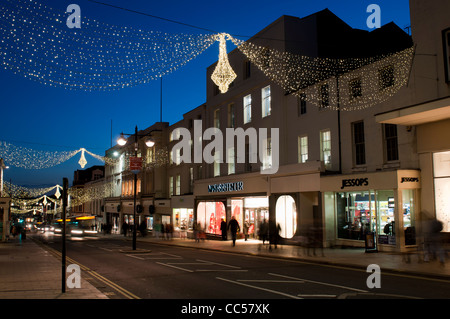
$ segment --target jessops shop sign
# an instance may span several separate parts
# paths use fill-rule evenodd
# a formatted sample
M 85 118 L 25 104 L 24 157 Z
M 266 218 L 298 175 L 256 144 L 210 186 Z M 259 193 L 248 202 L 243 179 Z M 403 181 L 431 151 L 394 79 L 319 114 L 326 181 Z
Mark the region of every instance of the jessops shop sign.
M 225 192 L 242 191 L 243 189 L 243 182 L 242 181 L 240 182 L 223 183 L 215 184 L 208 185 L 208 191 L 209 193 L 220 192 Z

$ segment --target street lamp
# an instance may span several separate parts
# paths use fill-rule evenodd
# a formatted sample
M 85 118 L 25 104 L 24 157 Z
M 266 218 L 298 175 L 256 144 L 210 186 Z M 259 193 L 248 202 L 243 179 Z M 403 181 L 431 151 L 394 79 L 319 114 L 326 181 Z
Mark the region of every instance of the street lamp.
M 138 148 L 138 137 L 147 137 L 145 143 L 147 147 L 153 147 L 155 143 L 150 137 L 151 133 L 155 131 L 162 131 L 158 129 L 151 130 L 151 131 L 144 134 L 139 135 L 137 126 L 136 125 L 134 134 L 124 134 L 123 131 L 117 141 L 119 146 L 123 146 L 127 144 L 127 140 L 124 135 L 134 136 L 134 158 L 137 158 Z M 133 240 L 132 249 L 136 251 L 136 227 L 137 229 L 136 220 L 136 206 L 137 184 L 137 175 L 142 167 L 138 163 L 138 167 L 133 167 L 132 171 L 134 174 L 134 197 L 133 220 Z M 131 159 L 130 161 L 130 167 L 131 165 Z M 140 163 L 142 162 L 137 162 Z

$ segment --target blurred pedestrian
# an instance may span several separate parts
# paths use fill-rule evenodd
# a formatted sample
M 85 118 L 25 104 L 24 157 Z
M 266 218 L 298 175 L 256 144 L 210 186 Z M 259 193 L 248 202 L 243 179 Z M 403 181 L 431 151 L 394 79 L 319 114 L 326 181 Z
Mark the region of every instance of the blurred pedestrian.
M 246 242 L 249 236 L 249 225 L 248 221 L 245 221 L 243 227 L 243 231 L 245 240 Z
M 126 221 L 122 224 L 122 231 L 125 237 L 127 236 L 128 229 L 128 225 Z
M 220 227 L 222 236 L 222 240 L 225 241 L 227 240 L 227 224 L 223 218 L 221 219 L 221 223 Z
M 262 240 L 263 245 L 264 245 L 268 238 L 268 224 L 266 220 L 267 219 L 264 219 L 260 226 L 259 231 L 259 236 L 260 240 Z
M 233 215 L 228 225 L 228 229 L 230 230 L 232 238 L 233 244 L 233 248 L 235 245 L 236 239 L 238 231 L 240 231 L 240 227 L 238 221 L 236 220 L 234 215 Z
M 434 218 L 430 218 L 424 222 L 424 261 L 428 262 L 431 260 L 438 259 L 442 266 L 445 264 L 445 253 L 443 245 L 443 238 L 442 234 L 443 226 L 442 222 Z
M 276 250 L 278 245 L 281 229 L 280 224 L 275 224 L 275 222 L 273 221 L 269 221 L 269 250 L 273 249 L 272 248 L 272 243 L 274 246 Z

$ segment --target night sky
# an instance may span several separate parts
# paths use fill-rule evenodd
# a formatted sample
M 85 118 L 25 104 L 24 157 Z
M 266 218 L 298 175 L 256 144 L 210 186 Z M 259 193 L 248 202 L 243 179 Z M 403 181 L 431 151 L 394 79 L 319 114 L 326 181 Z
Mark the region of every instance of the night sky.
M 100 156 L 114 144 L 120 133 L 133 133 L 136 125 L 141 130 L 160 120 L 160 79 L 133 88 L 104 92 L 84 92 L 46 86 L 14 74 L 7 70 L 0 69 L 1 110 L 0 125 L 0 140 L 16 145 L 38 150 L 57 151 L 77 150 L 82 147 Z M 394 21 L 401 29 L 410 25 L 408 0 L 383 1 L 345 0 L 341 1 L 323 0 L 306 1 L 296 0 L 292 1 L 254 0 L 201 1 L 98 0 L 102 2 L 199 27 L 196 28 L 106 6 L 86 0 L 39 0 L 45 4 L 64 13 L 71 2 L 81 6 L 81 20 L 83 24 L 83 16 L 99 21 L 119 26 L 137 27 L 142 29 L 178 33 L 204 34 L 209 32 L 202 29 L 226 32 L 244 41 L 283 15 L 303 17 L 327 8 L 352 27 L 367 30 L 366 20 L 369 15 L 366 11 L 368 5 L 374 3 L 381 7 L 381 25 Z M 182 115 L 206 101 L 206 68 L 218 60 L 218 42 L 194 60 L 172 73 L 163 77 L 163 109 L 162 120 L 172 124 L 182 119 Z M 67 177 L 72 180 L 74 170 L 81 169 L 78 163 L 79 154 L 67 162 L 49 169 L 29 170 L 12 167 L 5 171 L 4 179 L 17 185 L 38 186 L 62 184 L 62 178 Z M 86 154 L 87 167 L 102 163 Z M 227 45 L 229 51 L 236 47 L 228 40 Z

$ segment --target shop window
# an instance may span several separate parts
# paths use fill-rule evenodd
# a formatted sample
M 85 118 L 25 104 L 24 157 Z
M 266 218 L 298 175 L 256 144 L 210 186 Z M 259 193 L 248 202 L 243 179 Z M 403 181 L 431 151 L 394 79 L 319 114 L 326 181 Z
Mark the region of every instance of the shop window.
M 200 202 L 197 207 L 197 227 L 207 233 L 221 235 L 220 225 L 222 217 L 226 221 L 226 212 L 224 204 L 221 202 Z
M 412 189 L 407 189 L 402 191 L 402 201 L 403 205 L 402 209 L 403 219 L 403 226 L 405 234 L 405 245 L 416 245 L 416 238 L 415 215 L 415 204 L 414 195 L 415 191 Z
M 297 227 L 297 212 L 295 200 L 290 195 L 284 195 L 279 197 L 276 203 L 276 223 L 280 225 L 281 230 L 279 235 L 283 238 L 292 238 L 295 234 Z
M 381 190 L 376 192 L 377 198 L 376 206 L 377 220 L 377 226 L 378 242 L 381 244 L 395 244 L 396 229 L 395 226 L 395 204 L 394 191 L 390 190 Z
M 176 208 L 178 209 L 173 209 L 173 223 L 174 229 L 178 231 L 179 230 L 183 231 L 192 230 L 193 228 L 193 209 L 185 208 Z
M 450 151 L 445 152 L 433 153 L 434 184 L 435 192 L 435 196 L 436 218 L 443 223 L 443 232 L 450 232 L 450 165 Z
M 336 194 L 337 220 L 337 232 L 338 238 L 346 239 L 363 240 L 365 239 L 365 233 L 374 230 L 371 226 L 371 222 L 374 199 L 374 193 L 370 194 L 368 191 L 362 192 L 350 192 L 338 193 Z

